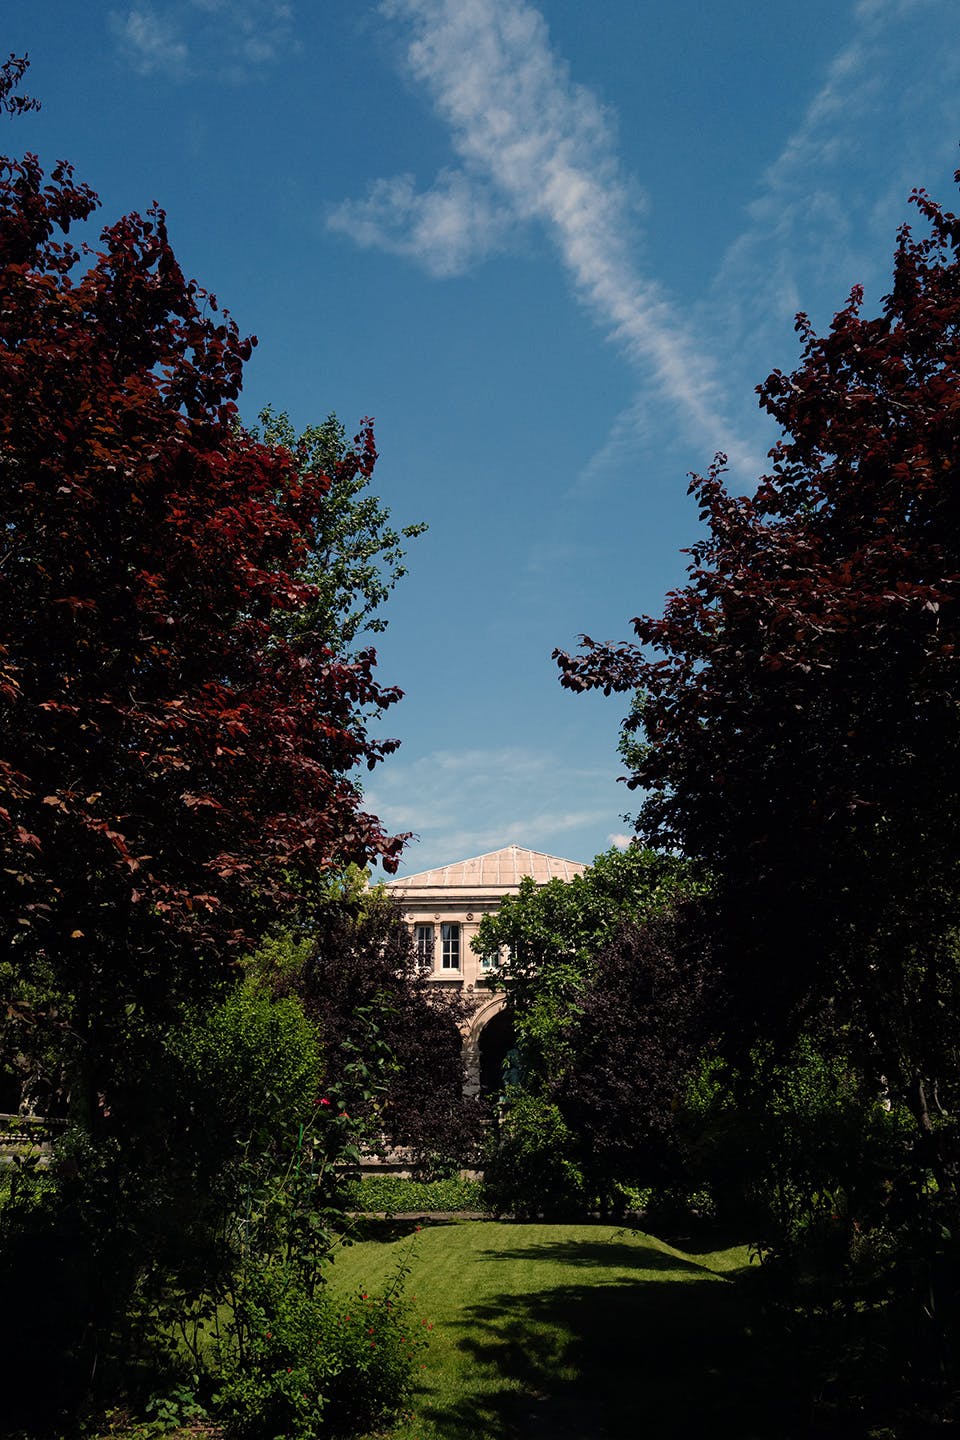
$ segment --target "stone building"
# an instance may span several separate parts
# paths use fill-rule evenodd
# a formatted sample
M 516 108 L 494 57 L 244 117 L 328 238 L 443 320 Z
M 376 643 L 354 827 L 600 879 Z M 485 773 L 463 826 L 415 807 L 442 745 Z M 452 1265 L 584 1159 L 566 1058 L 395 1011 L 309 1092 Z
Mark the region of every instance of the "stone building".
M 464 1039 L 468 1094 L 498 1089 L 503 1058 L 512 1043 L 512 1028 L 503 993 L 490 989 L 491 968 L 483 964 L 470 946 L 484 914 L 496 910 L 504 896 L 517 894 L 523 877 L 530 876 L 539 885 L 554 879 L 568 881 L 588 868 L 585 864 L 513 845 L 499 850 L 386 882 L 386 888 L 399 898 L 412 933 L 417 960 L 422 973 L 441 989 L 459 991 L 476 1002 Z

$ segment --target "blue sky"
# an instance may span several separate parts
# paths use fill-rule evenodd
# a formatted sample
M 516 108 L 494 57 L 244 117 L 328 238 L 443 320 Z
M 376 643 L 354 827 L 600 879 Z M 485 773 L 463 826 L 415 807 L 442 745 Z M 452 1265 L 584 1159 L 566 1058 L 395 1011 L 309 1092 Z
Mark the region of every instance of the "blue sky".
M 615 747 L 623 700 L 563 693 L 549 654 L 578 637 L 626 638 L 632 615 L 660 611 L 665 591 L 683 579 L 682 550 L 697 534 L 685 477 L 725 450 L 737 488 L 748 488 L 775 436 L 757 410 L 754 387 L 771 369 L 796 363 L 793 313 L 802 307 L 822 327 L 858 282 L 872 311 L 885 291 L 895 235 L 916 184 L 955 209 L 960 119 L 960 18 L 953 0 L 806 0 L 800 3 L 604 0 L 154 0 L 39 6 L 35 0 L 6 0 L 3 49 L 31 55 L 30 87 L 44 110 L 5 126 L 5 148 L 69 160 L 102 197 L 104 221 L 160 201 L 180 260 L 258 338 L 241 405 L 248 420 L 270 401 L 301 427 L 335 410 L 348 427 L 373 414 L 382 455 L 374 483 L 399 523 L 427 520 L 378 646 L 382 676 L 407 692 L 387 726 L 404 744 L 367 783 L 368 803 L 392 829 L 418 832 L 402 869 L 417 870 L 515 842 L 585 861 L 627 830 L 620 816 L 630 805 Z

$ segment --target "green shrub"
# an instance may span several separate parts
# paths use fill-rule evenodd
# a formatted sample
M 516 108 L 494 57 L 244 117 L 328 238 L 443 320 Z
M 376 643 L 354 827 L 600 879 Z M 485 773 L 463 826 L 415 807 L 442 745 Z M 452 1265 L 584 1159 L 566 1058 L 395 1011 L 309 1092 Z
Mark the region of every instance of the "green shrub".
M 616 1185 L 613 1200 L 614 1207 L 621 1213 L 632 1215 L 643 1215 L 648 1209 L 655 1194 L 651 1186 L 637 1186 L 621 1183 Z
M 218 1352 L 219 1388 L 213 1404 L 230 1440 L 306 1440 L 361 1433 L 389 1422 L 408 1399 L 413 1383 L 415 1363 L 424 1343 L 401 1289 L 401 1276 L 383 1296 L 359 1295 L 349 1302 L 335 1300 L 323 1289 L 311 1296 L 291 1273 L 257 1266 L 248 1272 Z
M 510 1213 L 522 1218 L 554 1218 L 582 1212 L 588 1203 L 583 1174 L 572 1158 L 573 1138 L 556 1105 L 512 1088 L 508 1092 L 498 1128 L 488 1143 L 481 1194 L 484 1205 L 497 1214 Z
M 318 1032 L 295 997 L 276 998 L 249 985 L 241 985 L 207 1015 L 199 1016 L 172 1035 L 168 1042 L 181 1092 L 190 1110 L 183 1121 L 207 1166 L 233 1154 L 238 1144 L 253 1142 L 263 1149 L 278 1149 L 290 1144 L 300 1123 L 308 1119 L 321 1085 L 322 1065 Z
M 482 1208 L 480 1181 L 455 1178 L 442 1180 L 420 1181 L 394 1175 L 374 1175 L 353 1183 L 346 1192 L 345 1200 L 350 1207 L 362 1213 L 393 1215 L 412 1212 L 445 1212 L 474 1211 Z
M 679 1126 L 692 1185 L 708 1186 L 722 1215 L 750 1222 L 762 1248 L 814 1261 L 814 1252 L 863 1235 L 887 1217 L 890 1178 L 900 1166 L 908 1120 L 900 1110 L 885 1107 L 881 1097 L 867 1087 L 842 1057 L 826 1054 L 808 1037 L 801 1037 L 787 1058 L 779 1061 L 758 1050 L 752 1054 L 750 1073 L 736 1073 L 718 1059 L 707 1061 L 690 1087 Z

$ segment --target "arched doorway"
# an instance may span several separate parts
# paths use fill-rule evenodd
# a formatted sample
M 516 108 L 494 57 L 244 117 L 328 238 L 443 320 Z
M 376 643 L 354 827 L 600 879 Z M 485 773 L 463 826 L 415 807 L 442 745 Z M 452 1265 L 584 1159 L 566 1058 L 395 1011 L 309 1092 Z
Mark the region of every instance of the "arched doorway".
M 480 1092 L 483 1097 L 494 1096 L 502 1092 L 504 1059 L 515 1044 L 515 1034 L 512 1010 L 508 1007 L 500 1008 L 487 1022 L 479 1034 L 479 1056 Z
M 464 1029 L 465 1095 L 472 1096 L 498 1094 L 502 1088 L 503 1061 L 514 1043 L 512 1013 L 507 1006 L 505 993 L 500 992 L 483 1001 Z

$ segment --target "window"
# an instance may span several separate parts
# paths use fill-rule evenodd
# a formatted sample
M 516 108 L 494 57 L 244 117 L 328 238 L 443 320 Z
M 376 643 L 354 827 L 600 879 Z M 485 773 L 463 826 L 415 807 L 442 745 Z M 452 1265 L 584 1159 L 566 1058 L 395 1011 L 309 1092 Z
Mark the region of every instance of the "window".
M 491 972 L 499 968 L 500 958 L 499 960 L 499 950 L 495 956 L 486 954 L 482 957 L 481 964 L 482 971 Z
M 414 928 L 414 942 L 416 962 L 418 968 L 422 971 L 432 971 L 434 963 L 434 927 L 429 924 L 416 924 Z
M 460 970 L 460 923 L 444 922 L 441 925 L 441 969 L 446 970 Z

